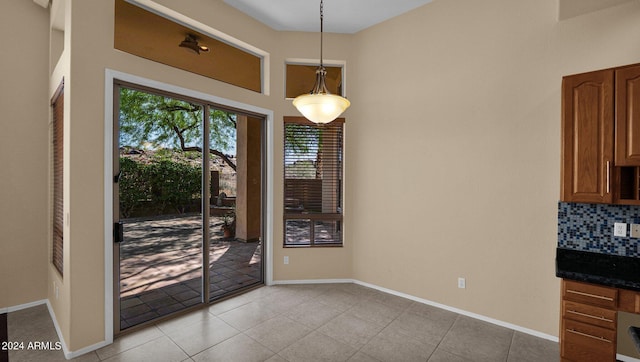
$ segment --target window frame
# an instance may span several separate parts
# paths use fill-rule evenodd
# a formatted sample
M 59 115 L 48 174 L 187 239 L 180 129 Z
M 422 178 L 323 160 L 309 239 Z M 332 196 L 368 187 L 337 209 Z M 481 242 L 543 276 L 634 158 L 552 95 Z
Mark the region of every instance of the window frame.
M 283 247 L 287 248 L 328 247 L 344 247 L 344 242 L 344 148 L 345 118 L 339 118 L 328 124 L 324 125 L 319 125 L 312 122 L 303 117 L 291 117 L 285 116 L 283 128 L 284 137 L 283 144 L 285 151 L 283 157 Z M 288 160 L 286 149 L 286 128 L 288 124 L 295 124 L 309 126 L 319 128 L 339 126 L 339 143 L 336 155 L 336 159 L 339 163 L 337 195 L 337 198 L 331 198 L 336 204 L 336 213 L 331 213 L 321 212 L 311 213 L 302 211 L 296 212 L 287 212 L 287 194 L 293 191 L 287 189 L 287 172 L 286 165 Z M 287 222 L 296 220 L 309 222 L 308 237 L 308 243 L 300 242 L 292 243 L 288 241 Z M 315 224 L 322 221 L 330 223 L 335 223 L 336 233 L 331 236 L 338 236 L 339 241 L 333 242 L 316 242 L 316 237 Z M 324 180 L 322 178 L 309 180 Z M 324 193 L 320 200 L 325 196 Z
M 51 233 L 52 237 L 51 252 L 51 262 L 60 275 L 63 276 L 64 264 L 64 79 L 54 94 L 51 100 L 52 132 L 51 137 L 51 170 L 52 193 L 51 216 Z

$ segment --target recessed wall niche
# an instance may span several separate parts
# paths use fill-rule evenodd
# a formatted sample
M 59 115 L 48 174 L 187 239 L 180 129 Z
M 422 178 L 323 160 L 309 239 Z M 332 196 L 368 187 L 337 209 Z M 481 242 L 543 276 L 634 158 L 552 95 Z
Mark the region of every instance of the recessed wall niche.
M 313 89 L 316 77 L 316 73 L 317 65 L 312 65 L 294 64 L 288 63 L 286 66 L 286 98 L 294 98 L 300 95 L 308 93 Z M 342 66 L 332 66 L 324 65 L 327 72 L 326 79 L 326 85 L 330 93 L 344 96 L 342 89 Z
M 187 71 L 257 92 L 261 92 L 261 57 L 255 55 L 175 22 L 122 0 L 115 1 L 114 48 L 141 57 Z M 197 54 L 178 45 L 189 35 L 194 35 L 199 44 L 208 47 L 210 51 Z

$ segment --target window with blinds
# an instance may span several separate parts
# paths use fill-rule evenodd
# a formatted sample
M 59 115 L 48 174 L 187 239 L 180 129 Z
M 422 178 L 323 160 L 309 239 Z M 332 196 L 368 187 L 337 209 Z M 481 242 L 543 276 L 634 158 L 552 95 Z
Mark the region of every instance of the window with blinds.
M 52 165 L 53 179 L 53 195 L 52 228 L 53 232 L 52 239 L 52 262 L 60 274 L 63 275 L 63 176 L 63 133 L 64 123 L 63 119 L 64 87 L 64 83 L 62 83 L 52 98 L 52 106 L 53 126 L 52 137 L 53 159 Z
M 302 117 L 284 117 L 284 242 L 284 246 L 342 246 L 342 213 L 343 139 L 344 119 L 340 118 L 328 124 L 320 125 L 311 122 Z

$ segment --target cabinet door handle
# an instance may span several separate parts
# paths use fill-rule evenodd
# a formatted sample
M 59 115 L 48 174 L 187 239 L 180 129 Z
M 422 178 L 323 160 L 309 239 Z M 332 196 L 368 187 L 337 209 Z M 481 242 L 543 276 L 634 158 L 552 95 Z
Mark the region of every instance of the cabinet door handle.
M 614 299 L 610 297 L 603 296 L 597 295 L 592 294 L 578 291 L 568 289 L 566 293 L 570 293 L 588 297 L 600 299 L 609 301 L 613 301 Z
M 606 172 L 607 170 L 606 179 L 606 193 L 609 194 L 610 192 L 610 161 L 607 161 L 606 164 Z
M 576 334 L 582 336 L 597 340 L 609 343 L 611 343 L 613 342 L 603 337 L 594 336 L 589 334 L 577 331 L 573 329 L 567 329 L 568 332 Z
M 604 321 L 608 322 L 612 322 L 614 321 L 603 316 L 596 316 L 588 314 L 575 311 L 571 310 L 567 310 L 567 313 L 573 314 L 589 318 Z

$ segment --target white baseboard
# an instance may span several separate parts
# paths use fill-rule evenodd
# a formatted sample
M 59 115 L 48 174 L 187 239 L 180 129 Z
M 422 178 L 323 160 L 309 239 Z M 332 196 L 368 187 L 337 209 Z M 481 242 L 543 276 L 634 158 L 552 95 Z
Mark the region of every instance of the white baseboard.
M 424 299 L 400 292 L 382 287 L 372 284 L 359 281 L 356 280 L 355 283 L 364 286 L 408 299 L 424 304 L 440 308 L 459 314 L 511 329 L 527 334 L 555 342 L 559 342 L 559 338 L 555 336 L 544 333 L 520 326 L 471 312 Z
M 15 306 L 12 306 L 4 308 L 0 308 L 0 314 L 2 314 L 17 311 L 48 303 L 46 299 L 42 299 L 44 300 L 40 300 L 23 304 Z
M 504 327 L 527 334 L 555 342 L 560 342 L 558 337 L 513 324 L 474 313 L 435 302 L 372 284 L 352 279 L 312 279 L 310 280 L 286 280 L 272 281 L 276 285 L 299 284 L 316 284 L 339 283 L 353 283 L 394 295 L 439 308 L 486 322 Z M 629 362 L 640 362 L 636 360 L 632 360 Z
M 68 349 L 67 345 L 64 339 L 63 335 L 52 307 L 48 299 L 47 298 L 46 303 L 49 313 L 54 325 L 54 327 L 58 336 L 60 343 L 61 341 L 63 352 L 64 354 L 66 359 L 70 359 L 74 357 L 70 357 L 71 353 Z
M 306 284 L 337 284 L 352 283 L 356 283 L 356 281 L 352 279 L 307 279 L 305 280 L 276 280 L 272 281 L 272 285 L 285 285 Z
M 616 356 L 617 361 L 618 360 L 624 362 L 640 362 L 640 359 L 624 355 L 618 354 Z
M 72 359 L 79 356 L 96 350 L 110 344 L 108 341 L 102 341 L 90 346 L 85 347 L 75 351 L 69 351 L 61 330 L 57 321 L 55 314 L 51 305 L 47 298 L 46 303 L 49 313 L 54 324 L 55 329 L 62 346 L 63 351 L 66 359 Z

